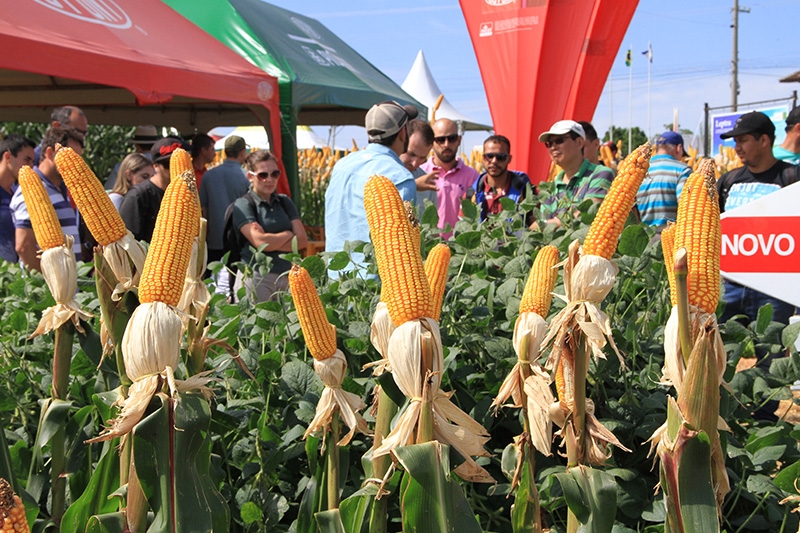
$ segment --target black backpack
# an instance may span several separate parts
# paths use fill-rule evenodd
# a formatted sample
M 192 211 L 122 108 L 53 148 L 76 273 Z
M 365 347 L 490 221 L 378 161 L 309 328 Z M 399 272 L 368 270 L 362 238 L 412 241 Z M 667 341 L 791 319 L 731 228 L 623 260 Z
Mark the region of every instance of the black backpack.
M 235 201 L 227 207 L 224 217 L 223 236 L 223 255 L 229 252 L 228 262 L 229 268 L 235 275 L 236 269 L 235 263 L 241 260 L 241 250 L 246 240 L 239 229 L 233 226 L 232 214 Z M 249 192 L 241 197 L 246 198 L 255 210 L 256 204 Z

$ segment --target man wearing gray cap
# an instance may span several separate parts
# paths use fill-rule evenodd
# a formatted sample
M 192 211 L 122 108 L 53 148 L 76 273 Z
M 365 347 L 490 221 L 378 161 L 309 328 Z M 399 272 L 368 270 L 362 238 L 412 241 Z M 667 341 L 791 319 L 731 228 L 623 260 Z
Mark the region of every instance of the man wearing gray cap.
M 396 185 L 403 200 L 413 202 L 416 196 L 416 181 L 398 157 L 406 151 L 408 144 L 408 133 L 405 125 L 418 114 L 417 109 L 409 105 L 403 106 L 391 100 L 373 106 L 367 113 L 365 122 L 369 143 L 365 149 L 349 154 L 334 166 L 325 196 L 325 208 L 326 252 L 336 252 L 344 250 L 346 241 L 358 241 L 369 242 L 369 230 L 364 207 L 364 186 L 370 176 L 377 174 L 387 177 Z M 349 269 L 363 267 L 363 254 L 351 253 L 352 264 Z

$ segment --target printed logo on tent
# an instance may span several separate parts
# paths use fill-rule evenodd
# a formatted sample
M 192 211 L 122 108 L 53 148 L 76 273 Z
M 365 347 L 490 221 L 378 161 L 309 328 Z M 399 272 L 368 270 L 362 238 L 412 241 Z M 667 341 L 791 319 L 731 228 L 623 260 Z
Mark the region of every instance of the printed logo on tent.
M 126 29 L 132 26 L 131 20 L 127 13 L 112 0 L 83 0 L 79 2 L 70 2 L 66 0 L 32 0 L 36 3 L 49 8 L 62 14 L 87 22 L 99 24 L 114 28 L 122 29 Z
M 258 98 L 262 101 L 268 101 L 272 99 L 274 92 L 272 85 L 268 81 L 263 81 L 258 84 L 257 92 Z
M 484 22 L 480 24 L 479 37 L 487 37 L 492 36 L 493 32 L 493 22 Z
M 291 17 L 292 22 L 304 33 L 310 38 L 316 40 L 320 40 L 322 36 L 312 28 L 309 24 L 302 20 L 296 17 Z

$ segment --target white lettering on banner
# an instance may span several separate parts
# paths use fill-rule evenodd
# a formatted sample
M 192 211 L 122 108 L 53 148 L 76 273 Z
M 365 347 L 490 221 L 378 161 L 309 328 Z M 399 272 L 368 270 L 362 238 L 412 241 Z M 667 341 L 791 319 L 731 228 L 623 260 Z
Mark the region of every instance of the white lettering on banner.
M 511 31 L 521 27 L 537 25 L 539 22 L 538 14 L 533 16 L 516 17 L 500 20 L 494 22 L 494 28 L 495 32 Z
M 87 22 L 99 24 L 118 29 L 126 29 L 132 26 L 131 20 L 127 13 L 113 0 L 74 0 L 70 2 L 55 0 L 32 0 L 38 4 L 65 15 Z
M 735 234 L 731 235 L 725 234 L 722 235 L 722 255 L 734 255 L 753 256 L 760 250 L 762 255 L 767 256 L 774 250 L 777 255 L 785 257 L 791 255 L 795 249 L 795 241 L 793 235 L 786 233 L 779 234 L 770 234 L 766 237 L 762 234 Z
M 509 5 L 515 2 L 515 0 L 485 0 L 487 5 L 494 6 L 500 6 Z

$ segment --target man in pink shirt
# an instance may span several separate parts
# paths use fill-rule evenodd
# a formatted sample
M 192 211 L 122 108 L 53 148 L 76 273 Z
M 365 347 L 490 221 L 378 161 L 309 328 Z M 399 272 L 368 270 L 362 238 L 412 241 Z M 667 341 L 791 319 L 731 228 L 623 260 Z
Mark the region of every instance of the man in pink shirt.
M 427 173 L 437 172 L 436 186 L 438 190 L 437 197 L 437 206 L 439 218 L 438 227 L 444 229 L 448 226 L 452 229 L 442 236 L 448 239 L 460 215 L 461 200 L 465 198 L 468 190 L 478 178 L 478 172 L 464 163 L 457 155 L 461 140 L 457 125 L 450 119 L 444 118 L 436 121 L 433 125 L 434 138 L 433 149 L 434 153 L 432 157 L 420 167 Z

